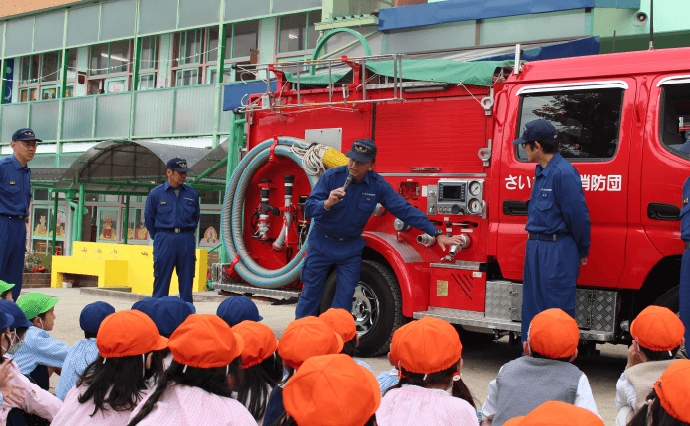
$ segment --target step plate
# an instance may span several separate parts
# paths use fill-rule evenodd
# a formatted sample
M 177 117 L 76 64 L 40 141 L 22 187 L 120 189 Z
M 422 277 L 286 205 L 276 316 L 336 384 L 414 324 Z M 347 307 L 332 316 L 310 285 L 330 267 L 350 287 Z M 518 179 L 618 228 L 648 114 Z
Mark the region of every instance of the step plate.
M 302 291 L 295 290 L 265 289 L 241 284 L 223 283 L 213 282 L 213 289 L 242 294 L 248 293 L 254 295 L 264 296 L 278 298 L 285 298 L 298 297 Z

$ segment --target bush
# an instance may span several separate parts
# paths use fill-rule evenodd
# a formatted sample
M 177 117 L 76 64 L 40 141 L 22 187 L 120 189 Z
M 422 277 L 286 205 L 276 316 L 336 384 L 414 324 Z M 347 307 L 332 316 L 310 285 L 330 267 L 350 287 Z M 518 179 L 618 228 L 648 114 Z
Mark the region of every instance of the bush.
M 24 273 L 50 273 L 51 259 L 52 256 L 48 254 L 32 252 L 28 252 L 25 254 Z

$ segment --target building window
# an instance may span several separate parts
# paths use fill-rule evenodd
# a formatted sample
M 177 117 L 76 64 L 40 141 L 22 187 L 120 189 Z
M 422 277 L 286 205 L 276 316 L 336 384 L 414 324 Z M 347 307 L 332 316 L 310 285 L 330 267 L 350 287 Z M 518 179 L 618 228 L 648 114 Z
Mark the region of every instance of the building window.
M 141 44 L 142 42 L 141 51 L 140 70 L 147 70 L 156 69 L 158 65 L 158 36 L 142 37 Z
M 156 73 L 149 73 L 151 74 L 146 74 L 140 75 L 138 87 L 138 90 L 144 90 L 153 89 L 155 88 L 156 80 Z
M 129 82 L 131 78 L 132 40 L 124 40 L 114 42 L 101 44 L 90 47 L 90 66 L 88 88 L 88 94 L 92 94 L 120 92 L 129 90 Z M 109 79 L 98 78 L 106 75 Z
M 321 11 L 312 11 L 314 12 L 302 13 L 293 15 L 281 16 L 279 22 L 279 40 L 278 53 L 284 53 L 313 49 L 316 45 L 318 37 L 318 33 L 315 29 L 314 24 L 321 21 Z
M 225 60 L 236 58 L 246 58 L 250 56 L 250 50 L 258 50 L 259 21 L 249 21 L 226 25 L 226 43 Z
M 33 101 L 41 99 L 57 99 L 57 85 L 61 78 L 60 65 L 61 51 L 56 51 L 47 53 L 27 56 L 21 58 L 21 73 L 19 85 L 19 98 L 20 102 Z
M 205 46 L 204 37 L 208 37 L 208 30 L 200 29 L 192 30 L 175 33 L 173 39 L 173 59 L 172 66 L 173 81 L 175 86 L 181 86 L 196 85 L 201 83 L 204 69 L 201 65 L 206 65 L 204 59 L 206 59 L 202 53 L 202 46 Z

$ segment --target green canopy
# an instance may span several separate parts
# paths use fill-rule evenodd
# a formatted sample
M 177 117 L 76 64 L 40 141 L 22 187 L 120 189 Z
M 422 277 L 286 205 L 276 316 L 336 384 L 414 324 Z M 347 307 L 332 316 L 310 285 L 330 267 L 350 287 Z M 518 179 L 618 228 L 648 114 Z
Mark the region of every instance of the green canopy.
M 407 80 L 453 84 L 459 84 L 489 86 L 493 85 L 493 76 L 496 68 L 513 67 L 514 61 L 510 60 L 502 61 L 489 61 L 463 62 L 444 59 L 425 59 L 421 60 L 402 60 L 402 78 Z M 390 61 L 366 62 L 366 68 L 376 74 L 390 77 L 394 77 L 394 63 Z M 300 84 L 317 85 L 328 85 L 328 74 L 310 75 L 300 74 Z M 332 73 L 332 82 L 335 83 L 344 77 L 347 73 Z M 297 82 L 296 74 L 285 73 L 289 82 Z M 397 70 L 399 76 L 400 70 Z

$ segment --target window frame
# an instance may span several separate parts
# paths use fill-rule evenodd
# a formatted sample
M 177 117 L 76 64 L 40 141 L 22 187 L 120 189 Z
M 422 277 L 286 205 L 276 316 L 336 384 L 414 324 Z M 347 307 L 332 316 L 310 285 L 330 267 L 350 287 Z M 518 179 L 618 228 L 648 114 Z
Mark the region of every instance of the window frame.
M 27 102 L 32 102 L 44 100 L 42 97 L 44 88 L 48 89 L 60 86 L 62 75 L 60 64 L 62 63 L 62 50 L 54 50 L 54 51 L 25 55 L 19 57 L 19 70 L 20 78 L 18 84 L 18 103 Z M 57 53 L 58 59 L 58 67 L 56 80 L 43 82 L 43 67 L 45 55 Z M 29 79 L 24 80 L 23 69 L 23 63 L 25 58 L 32 58 L 38 55 L 38 64 L 37 68 L 38 75 L 34 76 L 30 74 Z M 35 90 L 35 99 L 30 99 L 31 90 Z M 27 100 L 22 101 L 22 93 L 27 92 Z M 60 99 L 60 95 L 59 90 L 56 90 L 56 97 L 52 99 Z M 32 67 L 30 65 L 29 70 L 31 74 Z M 25 83 L 25 81 L 30 81 L 30 83 Z
M 309 47 L 310 45 L 309 29 L 311 24 L 309 19 L 311 14 L 315 12 L 323 12 L 317 9 L 318 10 L 314 10 L 293 14 L 283 15 L 278 17 L 276 29 L 275 57 L 277 58 L 293 56 L 303 53 L 313 52 L 316 47 Z M 299 50 L 281 52 L 280 43 L 281 21 L 285 17 L 303 14 L 305 15 L 305 24 L 304 28 L 305 32 L 304 44 L 303 49 Z M 317 44 L 318 42 L 318 36 L 317 38 Z
M 657 122 L 658 126 L 658 131 L 657 135 L 659 142 L 664 149 L 673 155 L 684 160 L 690 160 L 690 153 L 685 153 L 676 149 L 672 148 L 664 142 L 664 122 L 663 122 L 665 115 L 665 90 L 672 86 L 685 85 L 690 88 L 690 76 L 674 76 L 664 78 L 655 86 L 658 88 L 659 102 L 657 108 L 658 118 Z M 687 124 L 683 123 L 685 127 Z
M 90 93 L 90 84 L 93 82 L 103 82 L 103 94 L 107 93 L 107 81 L 116 78 L 126 78 L 125 89 L 123 92 L 127 92 L 131 91 L 131 85 L 133 69 L 132 58 L 133 60 L 133 45 L 134 39 L 125 39 L 121 40 L 116 40 L 109 42 L 88 46 L 88 59 L 89 69 L 85 83 L 87 95 L 91 95 L 102 94 L 100 93 Z M 111 65 L 110 64 L 112 45 L 111 44 L 124 41 L 128 42 L 128 61 L 125 72 L 111 72 L 110 69 Z M 107 43 L 108 47 L 108 60 L 106 72 L 103 74 L 92 74 L 91 65 L 92 51 L 93 47 L 102 45 Z

